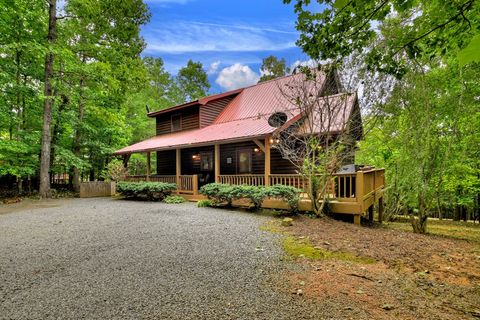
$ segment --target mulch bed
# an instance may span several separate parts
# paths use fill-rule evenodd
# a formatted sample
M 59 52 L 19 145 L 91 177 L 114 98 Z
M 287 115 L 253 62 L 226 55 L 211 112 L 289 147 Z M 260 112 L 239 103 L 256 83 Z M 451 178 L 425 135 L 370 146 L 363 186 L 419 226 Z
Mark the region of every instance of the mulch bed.
M 295 219 L 292 227 L 281 227 L 278 221 L 274 222 L 279 230 L 293 236 L 308 238 L 312 245 L 331 251 L 340 251 L 353 253 L 359 256 L 372 258 L 378 262 L 371 264 L 364 264 L 349 261 L 296 259 L 305 267 L 303 272 L 292 272 L 288 274 L 289 288 L 293 292 L 301 289 L 304 297 L 316 300 L 320 303 L 339 306 L 332 309 L 332 318 L 407 319 L 460 319 L 480 317 L 480 245 L 465 241 L 430 235 L 424 235 L 378 227 L 361 227 L 327 218 L 316 219 L 300 216 Z

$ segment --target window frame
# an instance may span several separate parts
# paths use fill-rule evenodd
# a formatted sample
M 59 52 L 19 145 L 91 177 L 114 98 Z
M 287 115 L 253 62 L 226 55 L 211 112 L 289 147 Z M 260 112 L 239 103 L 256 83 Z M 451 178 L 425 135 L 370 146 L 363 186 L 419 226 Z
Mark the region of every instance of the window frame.
M 214 157 L 213 152 L 209 151 L 204 151 L 199 153 L 200 157 L 200 171 L 207 172 L 215 171 L 214 170 Z M 203 168 L 203 164 L 204 158 L 208 158 L 208 161 L 209 169 L 205 169 Z
M 180 113 L 176 113 L 178 114 L 172 114 L 171 117 L 170 122 L 171 120 L 171 132 L 175 132 L 183 130 L 182 129 L 182 114 Z M 178 117 L 179 119 L 179 128 L 177 129 L 174 128 L 174 117 Z
M 241 149 L 237 150 L 237 174 L 252 174 L 252 161 L 253 159 L 252 150 L 248 149 Z M 248 156 L 248 171 L 246 172 L 241 172 L 240 167 L 240 157 L 242 153 L 246 153 Z

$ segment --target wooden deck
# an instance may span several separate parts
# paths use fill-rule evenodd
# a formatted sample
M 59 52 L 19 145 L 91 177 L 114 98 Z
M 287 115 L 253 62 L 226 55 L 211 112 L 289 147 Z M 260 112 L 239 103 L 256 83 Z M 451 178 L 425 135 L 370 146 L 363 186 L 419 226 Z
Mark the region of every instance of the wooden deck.
M 360 224 L 360 216 L 368 214 L 369 219 L 373 221 L 373 208 L 375 203 L 378 203 L 379 220 L 382 221 L 383 207 L 383 191 L 385 184 L 384 173 L 384 169 L 373 169 L 364 171 L 358 171 L 354 173 L 343 173 L 335 175 L 330 186 L 327 191 L 328 195 L 328 202 L 333 213 L 350 214 L 354 215 L 354 223 Z M 301 175 L 287 174 L 284 175 L 272 174 L 267 177 L 264 175 L 219 175 L 216 180 L 221 183 L 236 185 L 253 185 L 260 186 L 265 185 L 266 177 L 269 185 L 273 185 L 280 184 L 295 187 L 304 190 L 308 187 L 308 182 Z M 177 183 L 178 188 L 177 193 L 192 201 L 206 198 L 199 194 L 198 175 L 152 175 L 148 176 L 144 176 L 131 176 L 127 177 L 126 181 L 153 181 L 160 182 Z M 288 205 L 284 202 L 271 199 L 266 199 L 261 207 L 279 209 L 287 209 Z M 311 210 L 311 202 L 305 194 L 302 197 L 299 204 L 300 210 L 307 211 Z

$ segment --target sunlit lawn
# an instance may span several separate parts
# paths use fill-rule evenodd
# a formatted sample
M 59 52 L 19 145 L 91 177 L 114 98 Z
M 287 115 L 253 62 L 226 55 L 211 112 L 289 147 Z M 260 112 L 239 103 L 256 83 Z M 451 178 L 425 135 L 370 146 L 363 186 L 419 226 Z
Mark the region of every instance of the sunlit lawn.
M 467 240 L 475 243 L 480 246 L 480 224 L 471 222 L 456 221 L 448 220 L 440 220 L 432 218 L 428 220 L 427 225 L 427 232 L 431 234 L 453 238 Z M 389 228 L 406 231 L 412 231 L 411 223 L 405 222 L 390 222 L 386 224 Z

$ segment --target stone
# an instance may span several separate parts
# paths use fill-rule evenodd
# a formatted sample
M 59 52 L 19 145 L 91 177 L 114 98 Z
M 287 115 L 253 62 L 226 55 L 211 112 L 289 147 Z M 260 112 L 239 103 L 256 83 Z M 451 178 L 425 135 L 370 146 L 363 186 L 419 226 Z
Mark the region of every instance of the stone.
M 390 304 L 384 304 L 382 307 L 382 309 L 389 311 L 390 310 L 394 309 L 394 306 Z
M 291 218 L 284 218 L 281 223 L 281 225 L 286 227 L 291 226 L 292 226 L 293 222 L 293 219 Z

